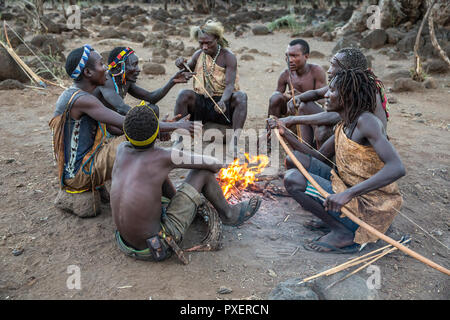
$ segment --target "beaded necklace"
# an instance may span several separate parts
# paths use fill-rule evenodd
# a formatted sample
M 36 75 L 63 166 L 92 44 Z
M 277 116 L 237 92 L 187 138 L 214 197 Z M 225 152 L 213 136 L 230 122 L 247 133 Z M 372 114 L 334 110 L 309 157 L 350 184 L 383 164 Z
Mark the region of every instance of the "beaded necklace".
M 211 78 L 214 72 L 215 67 L 216 63 L 216 61 L 220 53 L 221 49 L 221 47 L 219 43 L 217 52 L 214 58 L 213 59 L 213 65 L 210 74 L 207 70 L 206 63 L 206 59 L 207 58 L 203 59 L 203 68 L 204 72 L 207 77 Z

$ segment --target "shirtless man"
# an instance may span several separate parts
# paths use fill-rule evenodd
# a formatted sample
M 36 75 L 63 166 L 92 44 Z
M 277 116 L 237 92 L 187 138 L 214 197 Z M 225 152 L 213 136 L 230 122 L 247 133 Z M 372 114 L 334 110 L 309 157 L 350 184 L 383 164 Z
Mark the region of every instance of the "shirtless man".
M 271 95 L 269 102 L 268 116 L 274 115 L 279 118 L 283 117 L 289 114 L 294 115 L 296 110 L 292 107 L 288 108 L 287 102 L 292 98 L 290 82 L 292 81 L 292 84 L 295 94 L 303 93 L 307 91 L 321 88 L 326 86 L 326 78 L 324 70 L 318 65 L 307 63 L 309 56 L 309 46 L 307 42 L 301 39 L 297 39 L 290 42 L 286 52 L 286 58 L 289 63 L 289 69 L 284 70 L 279 77 L 276 91 Z M 288 89 L 286 94 L 286 89 Z
M 200 120 L 204 123 L 211 122 L 232 126 L 234 132 L 231 146 L 229 150 L 235 152 L 232 146 L 236 147 L 240 132 L 244 125 L 247 115 L 247 95 L 239 89 L 236 55 L 226 48 L 229 42 L 224 38 L 224 27 L 218 22 L 209 20 L 202 26 L 191 29 L 193 36 L 201 46 L 187 62 L 182 56 L 175 61 L 176 66 L 182 70 L 187 71 L 185 64 L 197 74 L 193 84 L 194 90 L 182 90 L 178 96 L 175 107 L 174 114 L 186 115 L 191 113 L 191 120 Z M 216 104 L 209 98 L 208 93 L 214 100 Z
M 296 150 L 295 156 L 329 195 L 325 200 L 295 167 L 286 172 L 284 182 L 287 191 L 307 210 L 320 219 L 329 231 L 326 235 L 313 240 L 305 245 L 306 249 L 321 252 L 348 253 L 356 252 L 361 244 L 368 242 L 375 242 L 377 238 L 340 213 L 344 204 L 354 214 L 383 233 L 388 229 L 402 203 L 402 197 L 395 181 L 405 175 L 405 169 L 394 146 L 388 141 L 385 128 L 381 120 L 375 114 L 376 107 L 377 85 L 369 70 L 351 69 L 340 71 L 332 80 L 325 95 L 327 111 L 338 113 L 343 120 L 336 128 L 335 134 L 326 141 L 318 152 L 299 142 L 292 134 L 285 130 L 281 120 L 269 119 L 269 127 L 279 128 L 280 132 Z M 330 168 L 329 161 L 335 154 L 336 170 Z
M 254 215 L 260 206 L 261 201 L 260 197 L 254 197 L 247 201 L 232 205 L 228 204 L 216 179 L 214 174 L 218 172 L 222 166 L 217 159 L 154 146 L 154 141 L 159 131 L 158 120 L 153 110 L 148 106 L 137 106 L 128 112 L 124 124 L 124 132 L 128 141 L 119 145 L 113 172 L 111 191 L 112 214 L 117 228 L 116 239 L 119 248 L 128 255 L 143 260 L 160 261 L 165 259 L 171 255 L 171 238 L 178 244 L 182 242 L 183 236 L 195 217 L 198 207 L 205 203 L 201 193 L 211 202 L 225 225 L 239 226 Z M 163 215 L 161 209 L 162 186 L 170 171 L 176 168 L 192 169 L 183 183 L 171 200 Z M 191 159 L 189 163 L 176 164 L 172 159 L 172 152 L 181 152 L 184 159 Z
M 319 105 L 315 101 L 322 100 L 329 88 L 327 84 L 325 87 L 305 92 L 295 97 L 295 103 L 299 108 L 299 115 L 287 117 L 279 120 L 287 127 L 299 124 L 301 129 L 302 139 L 312 146 L 314 141 L 318 149 L 333 133 L 333 127 L 342 119 L 337 112 L 327 112 Z M 336 73 L 344 69 L 357 69 L 366 70 L 368 67 L 367 60 L 363 53 L 357 48 L 345 48 L 340 50 L 334 55 L 330 61 L 330 66 L 327 72 L 328 76 L 328 82 L 331 82 Z M 380 120 L 385 128 L 387 124 L 388 112 L 387 98 L 384 92 L 384 86 L 378 79 L 376 80 L 378 93 L 376 99 L 377 106 L 374 113 Z M 292 98 L 288 103 L 288 109 L 294 109 L 294 104 Z

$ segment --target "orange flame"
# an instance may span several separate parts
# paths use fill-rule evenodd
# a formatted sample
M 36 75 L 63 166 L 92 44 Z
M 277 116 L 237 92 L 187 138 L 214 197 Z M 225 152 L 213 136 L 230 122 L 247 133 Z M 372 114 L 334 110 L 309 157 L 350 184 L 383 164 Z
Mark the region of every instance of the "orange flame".
M 226 168 L 222 168 L 219 172 L 217 179 L 226 199 L 228 199 L 232 196 L 238 198 L 241 191 L 245 189 L 250 185 L 257 181 L 256 174 L 260 174 L 269 163 L 269 158 L 264 155 L 253 156 L 250 160 L 248 153 L 244 153 L 248 163 L 240 164 L 240 160 L 236 159 Z

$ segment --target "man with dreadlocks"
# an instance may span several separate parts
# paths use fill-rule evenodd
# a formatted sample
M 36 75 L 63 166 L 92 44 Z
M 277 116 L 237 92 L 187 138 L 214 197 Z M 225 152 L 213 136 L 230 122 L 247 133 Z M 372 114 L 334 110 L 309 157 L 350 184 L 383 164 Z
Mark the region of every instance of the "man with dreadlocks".
M 295 125 L 300 125 L 301 133 L 301 138 L 307 143 L 312 145 L 314 141 L 318 150 L 322 144 L 333 134 L 333 128 L 341 119 L 338 113 L 334 112 L 326 112 L 315 101 L 322 99 L 330 87 L 326 86 L 315 90 L 311 90 L 296 96 L 295 101 L 295 105 L 299 106 L 299 115 L 286 117 L 281 120 L 285 126 L 289 127 Z M 330 61 L 330 67 L 327 72 L 328 74 L 328 82 L 330 82 L 337 72 L 346 69 L 357 69 L 364 70 L 368 69 L 368 65 L 367 60 L 363 53 L 357 48 L 343 48 L 336 53 Z M 377 90 L 375 114 L 380 120 L 386 128 L 388 116 L 389 118 L 387 99 L 382 82 L 372 73 L 369 75 L 375 79 L 377 86 Z M 288 103 L 288 110 L 294 110 L 294 104 L 292 99 Z
M 221 23 L 209 20 L 203 26 L 191 28 L 191 36 L 199 43 L 200 47 L 188 61 L 181 57 L 177 59 L 175 63 L 178 68 L 186 71 L 193 70 L 196 74 L 193 84 L 193 90 L 184 90 L 179 93 L 176 103 L 174 114 L 179 114 L 183 116 L 190 114 L 192 120 L 200 120 L 204 123 L 211 122 L 232 126 L 234 132 L 232 142 L 232 146 L 236 148 L 240 132 L 244 125 L 247 114 L 247 95 L 240 90 L 238 82 L 237 61 L 236 56 L 226 48 L 230 44 L 224 37 L 224 29 Z
M 198 207 L 203 205 L 205 201 L 202 195 L 214 205 L 224 225 L 237 226 L 241 225 L 256 213 L 261 203 L 261 199 L 256 196 L 247 201 L 232 205 L 228 204 L 214 175 L 222 168 L 222 164 L 215 158 L 183 152 L 176 149 L 163 149 L 155 146 L 154 142 L 159 130 L 158 118 L 152 108 L 144 104 L 134 108 L 127 113 L 123 127 L 125 135 L 128 141 L 119 145 L 112 175 L 111 198 L 112 215 L 117 228 L 116 235 L 116 241 L 120 249 L 129 256 L 142 260 L 161 261 L 169 257 L 173 250 L 183 262 L 187 263 L 178 246 L 187 229 L 195 218 Z M 162 197 L 162 187 L 168 176 L 170 171 L 177 168 L 192 169 L 169 203 L 166 209 L 162 211 L 161 201 Z M 173 160 L 181 158 L 188 161 L 182 162 Z M 176 157 L 172 156 L 174 152 L 178 153 Z
M 106 83 L 102 86 L 97 87 L 94 94 L 105 106 L 123 115 L 125 115 L 132 108 L 123 101 L 128 93 L 136 99 L 147 101 L 159 116 L 159 109 L 156 103 L 165 97 L 172 87 L 178 83 L 185 83 L 192 77 L 192 73 L 181 71 L 177 72 L 163 87 L 157 90 L 150 92 L 138 86 L 136 83 L 141 70 L 139 66 L 139 59 L 134 50 L 128 47 L 116 47 L 110 53 L 108 60 L 108 71 Z M 175 121 L 181 118 L 177 115 L 174 119 L 168 122 L 162 121 L 160 125 L 163 131 L 172 131 L 178 129 L 184 129 L 188 130 L 192 133 L 194 129 L 194 125 L 192 121 L 188 121 L 188 116 L 180 121 Z
M 348 253 L 355 252 L 364 243 L 377 241 L 377 238 L 341 214 L 340 210 L 344 205 L 356 216 L 383 233 L 387 230 L 401 206 L 402 197 L 395 181 L 405 174 L 405 170 L 397 152 L 387 138 L 385 127 L 380 119 L 375 115 L 378 91 L 376 81 L 369 70 L 354 69 L 344 70 L 338 72 L 329 85 L 329 89 L 325 95 L 327 111 L 338 113 L 342 120 L 336 127 L 334 135 L 328 139 L 318 151 L 311 149 L 296 139 L 294 135 L 284 129 L 284 124 L 279 120 L 272 119 L 268 121 L 271 128 L 279 127 L 280 132 L 296 150 L 295 155 L 312 176 L 330 195 L 325 200 L 297 169 L 291 169 L 286 172 L 284 182 L 286 189 L 303 207 L 320 219 L 328 227 L 329 233 L 306 244 L 305 249 L 321 252 Z M 332 156 L 336 157 L 335 169 L 329 166 Z

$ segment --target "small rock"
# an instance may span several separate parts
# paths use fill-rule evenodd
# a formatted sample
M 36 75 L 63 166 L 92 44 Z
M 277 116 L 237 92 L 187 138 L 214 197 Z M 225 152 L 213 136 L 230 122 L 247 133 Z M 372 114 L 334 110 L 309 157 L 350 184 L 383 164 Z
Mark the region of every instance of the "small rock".
M 24 251 L 24 249 L 22 248 L 17 248 L 13 250 L 12 253 L 14 256 L 18 256 L 22 254 Z
M 232 289 L 227 287 L 221 286 L 217 291 L 218 294 L 230 294 L 232 291 Z
M 314 58 L 321 59 L 325 58 L 325 54 L 322 53 L 318 51 L 312 50 L 309 55 L 309 58 Z
M 269 293 L 268 298 L 270 300 L 319 300 L 319 297 L 308 284 L 297 284 L 302 280 L 298 278 L 296 279 L 290 279 L 283 282 L 279 284 Z
M 400 70 L 391 73 L 384 77 L 383 80 L 395 80 L 399 78 L 406 78 L 410 77 L 410 72 L 407 70 Z
M 394 84 L 392 90 L 394 92 L 415 91 L 419 91 L 423 88 L 422 84 L 413 80 L 409 78 L 399 78 L 394 81 Z
M 333 41 L 334 37 L 332 33 L 330 32 L 325 32 L 321 35 L 321 39 L 324 41 Z
M 246 54 L 243 55 L 239 58 L 244 61 L 248 61 L 255 60 L 255 59 L 252 55 Z
M 160 56 L 154 56 L 156 57 L 152 57 L 151 62 L 158 64 L 164 64 L 166 61 L 164 57 Z
M 269 29 L 264 25 L 257 25 L 252 28 L 253 35 L 266 35 L 270 33 L 271 33 Z
M 431 77 L 427 77 L 423 83 L 423 86 L 427 89 L 437 89 L 438 87 L 437 83 L 435 79 Z
M 166 70 L 165 69 L 162 65 L 154 63 L 145 63 L 143 66 L 143 71 L 145 74 L 160 75 L 165 74 Z
M 268 272 L 270 276 L 275 278 L 276 276 L 277 278 L 277 274 L 271 269 L 268 269 Z
M 21 90 L 25 89 L 25 85 L 20 82 L 16 80 L 12 79 L 6 79 L 8 80 L 1 81 L 0 84 L 0 90 L 8 90 L 17 89 Z
M 388 103 L 391 104 L 396 104 L 398 101 L 398 99 L 394 96 L 388 96 Z
M 431 60 L 425 64 L 424 69 L 425 72 L 428 73 L 445 73 L 449 71 L 450 69 L 446 62 L 442 61 L 443 60 L 433 59 L 435 60 Z
M 443 233 L 441 230 L 437 229 L 436 229 L 432 231 L 431 230 L 431 234 L 435 235 L 436 236 L 440 237 L 444 234 Z

